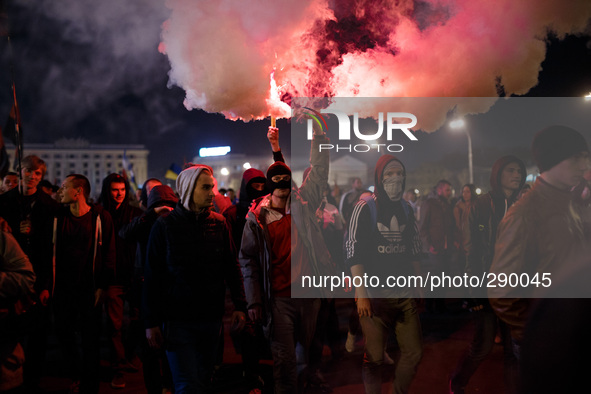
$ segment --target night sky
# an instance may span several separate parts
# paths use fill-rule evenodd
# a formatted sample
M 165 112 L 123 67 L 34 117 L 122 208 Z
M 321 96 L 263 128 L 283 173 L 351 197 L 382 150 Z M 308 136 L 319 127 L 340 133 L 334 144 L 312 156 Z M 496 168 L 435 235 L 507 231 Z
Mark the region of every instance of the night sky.
M 120 11 L 115 1 L 97 2 L 84 1 L 69 3 L 70 10 L 64 15 L 53 7 L 37 5 L 34 1 L 0 1 L 3 27 L 11 33 L 12 49 L 8 48 L 6 36 L 0 37 L 0 122 L 2 126 L 11 106 L 10 78 L 14 75 L 24 131 L 25 150 L 27 143 L 49 143 L 60 138 L 84 138 L 93 143 L 130 144 L 144 144 L 149 150 L 149 176 L 162 177 L 170 164 L 192 160 L 201 146 L 232 145 L 233 152 L 265 154 L 269 148 L 265 137 L 269 120 L 245 122 L 226 120 L 221 114 L 210 114 L 200 110 L 188 111 L 183 105 L 185 92 L 177 86 L 167 87 L 170 60 L 158 51 L 162 22 L 168 18 L 170 11 L 157 1 L 140 2 Z M 538 84 L 525 95 L 529 97 L 581 97 L 591 91 L 591 36 L 568 36 L 560 40 L 552 36 L 547 38 L 547 55 L 541 66 Z M 449 153 L 466 153 L 465 135 L 452 136 L 440 131 L 422 138 L 439 149 L 416 160 L 436 160 Z M 476 130 L 473 136 L 475 149 L 493 146 L 503 149 L 507 147 L 508 136 L 501 131 L 493 137 L 489 132 L 484 139 Z M 282 147 L 287 151 L 290 146 L 287 120 L 279 120 Z M 530 145 L 518 139 L 513 139 L 518 145 Z M 137 8 L 130 19 L 129 7 Z M 107 20 L 103 25 L 93 22 Z M 500 86 L 498 94 L 504 94 Z

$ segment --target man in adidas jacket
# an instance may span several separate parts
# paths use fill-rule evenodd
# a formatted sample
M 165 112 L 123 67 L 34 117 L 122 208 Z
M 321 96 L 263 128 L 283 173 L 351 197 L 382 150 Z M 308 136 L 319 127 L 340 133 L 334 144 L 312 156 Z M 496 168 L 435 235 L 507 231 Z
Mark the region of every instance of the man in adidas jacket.
M 354 208 L 349 227 L 348 236 L 345 241 L 347 263 L 351 268 L 352 277 L 376 276 L 381 280 L 377 287 L 359 286 L 355 279 L 357 307 L 364 336 L 366 340 L 362 373 L 366 393 L 381 393 L 382 379 L 381 367 L 385 362 L 384 354 L 389 330 L 395 330 L 401 353 L 400 359 L 396 367 L 393 393 L 404 393 L 408 391 L 422 356 L 422 341 L 420 320 L 416 308 L 415 301 L 411 298 L 412 286 L 399 282 L 396 287 L 388 285 L 385 280 L 391 276 L 402 278 L 411 275 L 418 275 L 418 260 L 421 247 L 417 224 L 412 209 L 402 198 L 404 191 L 406 173 L 404 165 L 395 156 L 385 155 L 379 158 L 375 171 L 375 193 L 368 198 L 360 200 Z

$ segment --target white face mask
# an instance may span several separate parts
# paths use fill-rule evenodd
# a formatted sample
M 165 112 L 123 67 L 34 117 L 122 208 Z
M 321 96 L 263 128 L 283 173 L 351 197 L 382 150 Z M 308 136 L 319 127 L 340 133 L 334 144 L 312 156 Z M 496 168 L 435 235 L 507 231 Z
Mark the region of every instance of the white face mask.
M 384 180 L 383 185 L 385 191 L 391 201 L 399 201 L 402 196 L 402 187 L 404 179 L 404 176 L 395 176 Z

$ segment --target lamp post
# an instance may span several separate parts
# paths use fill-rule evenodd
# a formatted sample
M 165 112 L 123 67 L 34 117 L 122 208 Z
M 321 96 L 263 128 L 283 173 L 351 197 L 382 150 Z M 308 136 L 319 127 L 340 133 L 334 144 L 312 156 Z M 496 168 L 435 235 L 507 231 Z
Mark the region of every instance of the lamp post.
M 465 123 L 463 119 L 456 119 L 458 120 L 451 121 L 449 125 L 453 129 L 460 129 L 465 132 L 468 139 L 468 156 L 469 178 L 469 183 L 472 184 L 474 183 L 473 174 L 473 165 L 472 144 L 471 137 L 469 131 L 464 127 Z

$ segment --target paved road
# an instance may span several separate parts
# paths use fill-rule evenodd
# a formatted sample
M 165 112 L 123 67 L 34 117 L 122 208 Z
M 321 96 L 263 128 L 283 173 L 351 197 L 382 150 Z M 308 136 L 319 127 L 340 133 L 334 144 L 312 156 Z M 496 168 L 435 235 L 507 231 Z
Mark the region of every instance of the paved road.
M 429 394 L 446 393 L 448 376 L 453 370 L 457 361 L 468 345 L 471 335 L 470 314 L 462 309 L 459 300 L 447 300 L 450 312 L 443 314 L 430 314 L 423 311 L 421 315 L 424 341 L 424 355 L 411 388 L 411 394 Z M 344 352 L 343 357 L 333 358 L 327 346 L 324 350 L 324 364 L 322 371 L 335 394 L 363 393 L 361 374 L 362 348 L 362 338 L 358 338 L 357 349 L 351 354 Z M 502 350 L 501 346 L 495 345 L 493 352 L 476 373 L 467 388 L 467 393 L 492 394 L 503 393 Z M 216 375 L 215 387 L 217 393 L 237 394 L 248 393 L 241 378 L 240 356 L 234 350 L 228 334 L 226 334 L 223 365 Z M 42 388 L 51 393 L 66 393 L 70 382 L 65 377 L 63 366 L 55 339 L 51 337 L 47 363 L 46 374 L 42 381 Z M 103 360 L 101 367 L 101 393 L 145 393 L 141 371 L 137 373 L 126 373 L 127 388 L 114 390 L 109 386 L 110 378 L 108 364 Z M 343 343 L 346 336 L 350 300 L 337 300 L 337 306 Z M 271 360 L 263 361 L 263 376 L 272 372 Z M 395 341 L 391 340 L 388 351 L 394 358 L 397 353 Z M 103 338 L 102 358 L 107 359 L 108 352 L 107 339 Z M 311 389 L 309 393 L 321 393 L 321 389 Z M 388 386 L 384 383 L 383 392 L 391 392 Z M 228 316 L 224 322 L 229 329 Z

